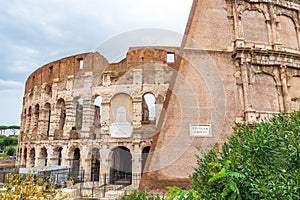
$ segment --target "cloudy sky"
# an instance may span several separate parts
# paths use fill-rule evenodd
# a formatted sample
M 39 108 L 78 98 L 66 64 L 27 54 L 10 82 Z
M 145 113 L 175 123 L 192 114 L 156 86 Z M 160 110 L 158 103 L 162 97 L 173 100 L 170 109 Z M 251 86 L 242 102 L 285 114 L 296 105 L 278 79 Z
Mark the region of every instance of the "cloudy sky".
M 49 62 L 71 55 L 95 50 L 100 45 L 122 33 L 139 29 L 161 29 L 174 31 L 183 34 L 191 6 L 193 0 L 9 0 L 5 1 L 1 1 L 0 14 L 0 110 L 0 125 L 6 125 L 19 124 L 25 80 L 37 68 Z

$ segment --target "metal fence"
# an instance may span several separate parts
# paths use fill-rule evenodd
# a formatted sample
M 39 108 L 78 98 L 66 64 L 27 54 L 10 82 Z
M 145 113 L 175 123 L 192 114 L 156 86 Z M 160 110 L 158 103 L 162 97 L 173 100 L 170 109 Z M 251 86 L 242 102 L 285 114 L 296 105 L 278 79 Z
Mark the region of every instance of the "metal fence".
M 90 198 L 97 199 L 105 197 L 117 199 L 122 196 L 130 194 L 133 190 L 137 190 L 141 179 L 141 174 L 136 174 L 126 173 L 119 176 L 112 176 L 112 174 L 85 174 L 83 170 L 81 170 L 73 174 L 71 169 L 67 173 L 57 172 L 53 177 L 53 173 L 51 173 L 51 179 L 56 188 L 63 188 L 67 186 L 65 181 L 60 182 L 56 180 L 66 180 L 65 178 L 67 175 L 67 180 L 72 180 L 73 185 L 68 185 L 68 187 L 79 190 L 81 196 Z M 3 184 L 7 183 L 6 174 L 17 174 L 19 173 L 18 169 L 0 170 L 0 182 Z M 41 172 L 35 175 L 42 178 L 49 176 L 49 173 L 46 174 Z
M 82 181 L 79 183 L 75 184 L 75 188 L 76 186 L 80 191 L 81 196 L 85 197 L 94 198 L 110 197 L 111 198 L 118 198 L 124 195 L 130 194 L 132 191 L 138 189 L 139 183 L 141 178 L 141 174 L 131 174 L 130 177 L 121 177 L 120 179 L 115 180 L 111 180 L 112 176 L 105 174 L 97 174 L 98 177 L 99 175 L 99 180 L 95 181 Z M 92 175 L 87 177 L 93 177 L 93 173 Z M 130 181 L 128 181 L 129 179 L 130 178 Z

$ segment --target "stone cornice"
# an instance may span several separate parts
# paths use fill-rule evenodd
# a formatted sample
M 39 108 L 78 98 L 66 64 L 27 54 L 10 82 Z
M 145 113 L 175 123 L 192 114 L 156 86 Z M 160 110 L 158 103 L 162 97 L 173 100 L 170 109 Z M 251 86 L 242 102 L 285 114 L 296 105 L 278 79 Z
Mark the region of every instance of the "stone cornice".
M 298 53 L 285 51 L 271 50 L 252 49 L 244 48 L 237 48 L 233 53 L 232 57 L 237 60 L 240 60 L 241 63 L 249 63 L 255 65 L 262 65 L 269 66 L 267 65 L 276 66 L 286 66 L 300 69 L 300 52 Z

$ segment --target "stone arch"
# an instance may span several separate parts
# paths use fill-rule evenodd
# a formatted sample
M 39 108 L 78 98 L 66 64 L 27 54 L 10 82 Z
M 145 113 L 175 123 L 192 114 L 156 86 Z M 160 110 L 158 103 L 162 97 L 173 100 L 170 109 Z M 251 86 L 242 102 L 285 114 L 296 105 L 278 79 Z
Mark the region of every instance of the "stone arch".
M 111 109 L 110 107 L 111 115 L 111 122 L 124 121 L 131 123 L 132 122 L 133 108 L 132 97 L 125 93 L 119 93 L 115 95 L 114 95 L 111 100 Z M 126 112 L 124 115 L 120 113 L 118 113 L 118 109 L 120 111 L 121 109 L 122 107 L 122 111 L 124 108 Z
M 48 156 L 47 149 L 44 147 L 42 147 L 40 151 L 39 160 L 39 166 L 47 166 L 47 162 L 48 162 L 47 158 Z
M 292 111 L 295 110 L 300 110 L 300 77 L 298 76 L 293 76 L 289 81 L 288 86 L 288 91 L 290 99 L 290 107 Z
M 150 148 L 152 147 L 148 146 L 145 146 L 142 150 L 142 173 L 144 173 L 145 166 L 148 156 L 150 152 Z
M 94 148 L 92 149 L 91 162 L 91 181 L 99 181 L 100 171 L 100 150 L 98 148 Z
M 142 97 L 142 122 L 145 123 L 154 123 L 155 125 L 156 115 L 156 109 L 155 102 L 156 104 L 156 99 L 154 94 L 150 92 L 146 92 Z
M 48 139 L 50 132 L 50 127 L 51 111 L 51 104 L 49 103 L 45 103 L 44 108 L 44 117 L 45 121 L 46 135 Z
M 261 43 L 265 44 L 269 44 L 268 27 L 267 28 L 266 18 L 264 12 L 258 9 L 253 10 L 247 9 L 245 9 L 242 14 L 241 17 L 243 29 L 244 37 L 245 42 Z
M 75 180 L 76 181 L 78 180 L 80 171 L 80 167 L 81 153 L 79 148 L 77 147 L 73 147 L 75 148 L 72 148 L 70 152 L 71 156 L 71 171 L 70 169 L 71 173 L 71 178 L 72 176 Z
M 29 166 L 31 167 L 35 166 L 35 159 L 36 155 L 35 148 L 33 148 L 30 150 L 29 157 Z
M 74 97 L 75 111 L 76 109 L 75 114 L 75 125 L 77 130 L 80 130 L 82 126 L 83 116 L 83 98 L 79 97 L 76 97 L 75 99 Z
M 122 146 L 118 146 L 112 150 L 111 164 L 110 167 L 110 183 L 113 184 L 121 184 L 130 185 L 132 182 L 132 156 L 130 150 L 126 147 Z
M 58 129 L 61 130 L 63 130 L 65 124 L 66 116 L 66 107 L 65 102 L 61 97 L 57 102 L 57 107 L 59 119 Z
M 27 149 L 28 148 L 24 147 L 23 158 L 23 163 L 26 167 L 27 159 Z
M 31 122 L 32 112 L 32 108 L 31 105 L 28 109 L 27 118 L 27 126 L 26 131 L 30 131 Z
M 39 104 L 36 104 L 34 110 L 34 120 L 33 124 L 34 128 L 33 126 L 34 131 L 37 131 L 39 124 L 40 112 L 40 108 Z
M 96 95 L 94 99 L 94 125 L 99 126 L 103 125 L 102 124 L 102 96 L 98 95 Z
M 56 158 L 57 162 L 56 164 L 59 166 L 62 164 L 62 155 L 63 147 L 59 146 L 59 147 L 54 148 L 54 153 L 53 151 L 54 157 L 55 160 Z
M 280 37 L 282 46 L 290 48 L 298 49 L 298 44 L 297 27 L 295 22 L 292 17 L 283 14 L 276 17 L 279 19 L 280 24 L 280 28 L 279 33 L 280 31 Z
M 252 107 L 255 111 L 279 112 L 280 110 L 279 102 L 279 98 L 276 81 L 275 81 L 274 77 L 269 74 L 265 73 L 257 73 L 252 76 L 252 78 L 250 88 L 251 103 Z

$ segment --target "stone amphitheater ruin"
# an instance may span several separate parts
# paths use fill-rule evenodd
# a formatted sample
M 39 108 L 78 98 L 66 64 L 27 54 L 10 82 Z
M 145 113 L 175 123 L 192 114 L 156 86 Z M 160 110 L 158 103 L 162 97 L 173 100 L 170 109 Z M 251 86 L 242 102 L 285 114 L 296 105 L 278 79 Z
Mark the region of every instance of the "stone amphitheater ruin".
M 300 4 L 298 0 L 194 0 L 181 47 L 176 48 L 166 47 L 130 47 L 125 59 L 118 63 L 108 63 L 106 59 L 98 53 L 89 53 L 72 56 L 47 64 L 33 72 L 27 79 L 23 103 L 17 160 L 17 166 L 69 165 L 75 173 L 82 169 L 86 172 L 85 180 L 91 180 L 90 173 L 109 174 L 110 183 L 120 180 L 130 181 L 130 175 L 144 172 L 140 184 L 140 189 L 154 190 L 163 189 L 168 185 L 189 186 L 188 175 L 192 173 L 196 161 L 197 147 L 209 148 L 222 145 L 228 135 L 232 134 L 236 122 L 249 124 L 270 118 L 273 114 L 281 112 L 287 113 L 300 108 L 300 39 L 299 18 Z M 151 104 L 146 99 L 154 99 Z

